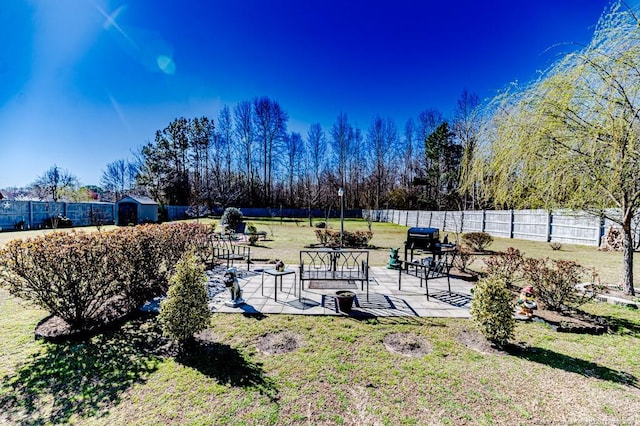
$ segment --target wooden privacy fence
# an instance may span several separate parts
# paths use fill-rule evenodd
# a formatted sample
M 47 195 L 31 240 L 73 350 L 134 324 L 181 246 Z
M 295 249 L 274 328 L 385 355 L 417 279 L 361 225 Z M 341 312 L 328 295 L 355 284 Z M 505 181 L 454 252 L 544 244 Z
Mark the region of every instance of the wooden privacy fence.
M 43 228 L 47 219 L 52 217 L 61 216 L 66 217 L 72 220 L 74 226 L 85 226 L 99 223 L 106 224 L 113 223 L 114 219 L 114 204 L 110 203 L 77 203 L 55 202 L 3 200 L 0 203 L 0 230 L 29 229 L 36 229 Z
M 87 226 L 99 224 L 113 224 L 115 219 L 116 207 L 115 203 L 88 202 L 84 203 L 35 201 L 0 200 L 0 231 L 20 229 L 39 229 L 44 227 L 47 219 L 56 216 L 62 216 L 71 219 L 74 226 Z M 188 206 L 166 206 L 169 221 L 185 218 Z
M 427 211 L 405 210 L 373 210 L 363 211 L 364 216 L 376 221 L 389 222 L 410 227 L 432 227 L 456 233 L 485 232 L 493 236 L 528 240 L 599 246 L 607 228 L 616 225 L 608 220 L 583 212 L 577 212 L 566 210 L 551 211 L 539 209 L 540 210 L 488 210 L 466 211 Z

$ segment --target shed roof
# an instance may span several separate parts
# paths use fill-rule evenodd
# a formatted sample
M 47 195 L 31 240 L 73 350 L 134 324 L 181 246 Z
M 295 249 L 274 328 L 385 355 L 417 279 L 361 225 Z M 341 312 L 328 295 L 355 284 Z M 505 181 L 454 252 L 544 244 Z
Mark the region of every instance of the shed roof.
M 157 205 L 158 203 L 152 199 L 148 197 L 140 196 L 126 196 L 118 201 L 117 203 L 128 202 L 134 202 L 143 205 Z

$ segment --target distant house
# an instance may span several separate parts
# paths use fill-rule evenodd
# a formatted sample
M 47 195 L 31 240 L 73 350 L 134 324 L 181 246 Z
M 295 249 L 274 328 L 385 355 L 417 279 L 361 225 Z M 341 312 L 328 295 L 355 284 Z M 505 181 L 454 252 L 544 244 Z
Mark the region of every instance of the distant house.
M 126 196 L 118 201 L 116 204 L 116 225 L 123 225 L 147 223 L 151 222 L 154 223 L 158 222 L 158 203 L 148 197 L 130 196 Z

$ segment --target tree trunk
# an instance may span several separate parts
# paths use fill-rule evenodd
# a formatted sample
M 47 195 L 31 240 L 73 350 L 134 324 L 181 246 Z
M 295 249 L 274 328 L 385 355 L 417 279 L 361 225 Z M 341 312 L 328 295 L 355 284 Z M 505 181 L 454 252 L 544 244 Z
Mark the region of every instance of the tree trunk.
M 633 280 L 633 257 L 634 253 L 633 244 L 633 239 L 631 223 L 632 215 L 625 215 L 622 226 L 623 232 L 623 270 L 622 281 L 625 294 L 631 295 L 635 295 Z

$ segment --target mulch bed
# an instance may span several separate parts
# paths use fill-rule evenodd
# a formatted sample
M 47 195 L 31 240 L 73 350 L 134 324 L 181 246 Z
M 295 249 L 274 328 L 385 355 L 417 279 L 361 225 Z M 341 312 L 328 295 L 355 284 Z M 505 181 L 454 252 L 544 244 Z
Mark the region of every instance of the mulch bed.
M 566 332 L 582 334 L 602 334 L 608 331 L 609 327 L 606 322 L 595 317 L 591 316 L 575 311 L 564 313 L 541 309 L 534 311 L 533 320 L 542 322 L 548 324 L 555 330 L 559 332 Z
M 124 322 L 139 314 L 131 311 L 120 299 L 113 299 L 111 303 L 107 303 L 105 307 L 97 316 L 96 325 L 83 330 L 78 330 L 72 329 L 66 321 L 54 315 L 49 315 L 37 323 L 34 332 L 36 339 L 42 339 L 46 341 L 57 342 L 68 340 L 80 340 L 88 338 L 104 331 L 116 329 Z

